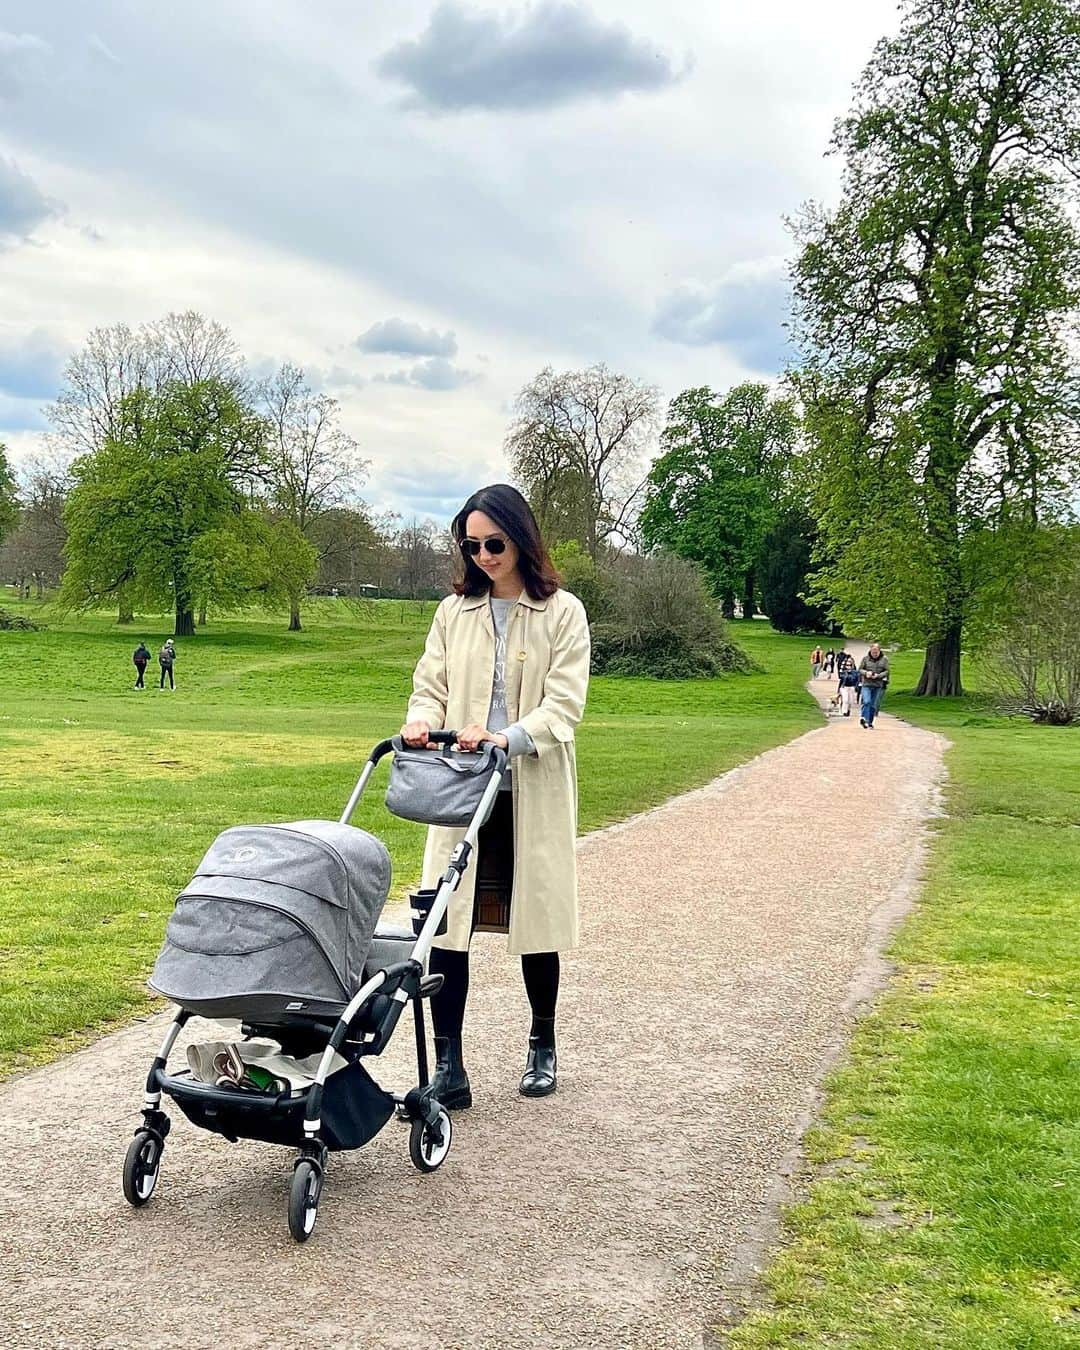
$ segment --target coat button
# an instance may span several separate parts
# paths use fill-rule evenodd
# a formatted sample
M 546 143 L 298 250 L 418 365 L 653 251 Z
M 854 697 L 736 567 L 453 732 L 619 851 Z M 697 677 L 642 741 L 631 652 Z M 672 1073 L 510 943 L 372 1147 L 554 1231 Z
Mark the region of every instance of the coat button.
M 517 659 L 520 661 L 526 661 L 526 653 L 524 650 L 520 650 L 517 655 Z

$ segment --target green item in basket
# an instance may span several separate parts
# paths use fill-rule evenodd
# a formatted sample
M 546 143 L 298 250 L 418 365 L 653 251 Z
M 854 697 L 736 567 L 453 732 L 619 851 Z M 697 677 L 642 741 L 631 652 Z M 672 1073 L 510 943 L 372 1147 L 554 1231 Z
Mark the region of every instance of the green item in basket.
M 260 1091 L 269 1092 L 280 1092 L 286 1089 L 280 1079 L 265 1069 L 256 1065 L 246 1064 L 244 1078 Z

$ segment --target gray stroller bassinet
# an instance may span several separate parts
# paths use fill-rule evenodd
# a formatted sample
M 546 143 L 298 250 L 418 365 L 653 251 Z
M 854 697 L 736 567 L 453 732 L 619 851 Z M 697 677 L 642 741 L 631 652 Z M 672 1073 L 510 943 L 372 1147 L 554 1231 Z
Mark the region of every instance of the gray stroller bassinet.
M 149 981 L 152 988 L 198 1016 L 276 1023 L 295 1013 L 333 1015 L 360 987 L 374 931 L 389 890 L 392 864 L 381 840 L 351 825 L 321 819 L 284 824 L 235 827 L 221 833 L 203 858 L 194 877 L 178 899 L 166 929 L 165 942 Z

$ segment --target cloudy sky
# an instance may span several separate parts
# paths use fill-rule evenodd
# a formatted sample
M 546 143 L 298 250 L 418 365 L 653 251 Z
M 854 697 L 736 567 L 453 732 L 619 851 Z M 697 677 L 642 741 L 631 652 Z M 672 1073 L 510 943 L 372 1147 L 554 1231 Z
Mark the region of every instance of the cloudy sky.
M 0 437 L 18 459 L 36 448 L 66 357 L 93 327 L 195 308 L 229 326 L 256 372 L 292 359 L 342 404 L 343 421 L 373 465 L 365 496 L 378 507 L 444 518 L 475 485 L 507 476 L 501 445 L 515 392 L 541 367 L 571 368 L 601 361 L 659 387 L 665 400 L 689 385 L 773 376 L 784 362 L 785 258 L 792 248 L 781 219 L 807 198 L 834 198 L 839 166 L 822 152 L 875 40 L 896 25 L 894 0 L 763 0 L 732 6 L 689 0 L 319 0 L 189 0 L 184 6 L 149 6 L 139 0 L 0 0 Z

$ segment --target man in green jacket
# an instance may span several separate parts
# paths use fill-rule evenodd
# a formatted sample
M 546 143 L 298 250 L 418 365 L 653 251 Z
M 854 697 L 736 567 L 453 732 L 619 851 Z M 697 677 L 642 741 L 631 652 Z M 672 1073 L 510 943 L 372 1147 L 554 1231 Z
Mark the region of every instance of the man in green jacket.
M 878 643 L 874 641 L 859 666 L 859 673 L 861 681 L 861 707 L 860 726 L 867 729 L 873 729 L 873 724 L 881 703 L 884 691 L 887 686 L 889 678 L 889 662 Z

